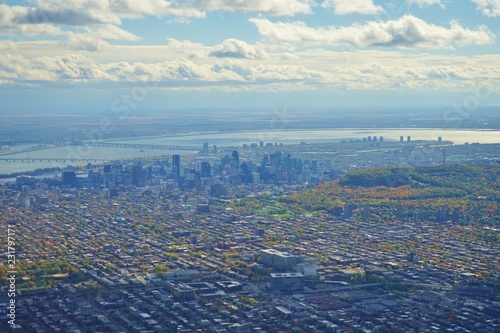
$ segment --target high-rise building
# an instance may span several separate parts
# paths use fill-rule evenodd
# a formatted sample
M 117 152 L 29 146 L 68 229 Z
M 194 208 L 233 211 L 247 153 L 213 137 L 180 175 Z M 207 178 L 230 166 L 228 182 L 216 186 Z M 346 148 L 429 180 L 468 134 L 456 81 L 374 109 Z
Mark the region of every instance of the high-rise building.
M 180 155 L 173 155 L 172 158 L 172 172 L 178 177 L 180 177 Z
M 361 213 L 362 217 L 366 219 L 368 219 L 369 218 L 371 214 L 371 210 L 369 206 L 366 206 L 362 208 Z
M 414 222 L 422 221 L 426 220 L 428 216 L 426 211 L 414 211 L 413 214 L 413 218 Z
M 318 172 L 318 162 L 317 160 L 313 160 L 312 163 L 312 170 L 313 174 L 317 174 Z
M 139 186 L 140 179 L 142 175 L 142 167 L 138 165 L 134 165 L 132 168 L 132 185 L 137 186 Z
M 270 289 L 274 291 L 302 291 L 304 288 L 304 275 L 301 273 L 271 273 Z
M 436 220 L 437 218 L 437 222 L 444 222 L 448 221 L 449 217 L 449 213 L 448 209 L 444 208 L 440 208 L 437 213 Z
M 335 206 L 331 211 L 330 213 L 335 216 L 341 216 L 343 212 L 343 207 L 341 206 Z
M 237 151 L 236 150 L 232 152 L 231 157 L 231 167 L 234 169 L 238 169 L 240 164 L 239 163 L 239 155 Z
M 261 260 L 260 261 L 265 264 L 281 271 L 291 270 L 297 263 L 298 257 L 290 254 L 273 249 L 264 249 L 260 251 Z
M 62 174 L 62 184 L 65 185 L 73 185 L 76 181 L 76 173 L 73 171 L 64 171 Z
M 344 206 L 344 217 L 346 218 L 350 218 L 352 217 L 353 211 L 355 207 L 355 205 L 350 203 L 346 203 Z
M 200 169 L 201 177 L 207 178 L 211 176 L 211 167 L 209 162 L 205 161 L 201 163 Z

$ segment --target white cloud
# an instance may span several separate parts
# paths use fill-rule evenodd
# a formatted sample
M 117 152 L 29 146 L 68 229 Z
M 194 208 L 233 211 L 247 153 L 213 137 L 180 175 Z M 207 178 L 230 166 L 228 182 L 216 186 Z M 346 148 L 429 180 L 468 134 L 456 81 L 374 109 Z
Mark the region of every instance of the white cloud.
M 326 0 L 320 5 L 324 8 L 333 8 L 335 14 L 339 15 L 354 14 L 376 14 L 384 11 L 383 7 L 374 4 L 372 0 Z
M 206 14 L 201 10 L 192 6 L 192 2 L 182 1 L 144 0 L 139 1 L 131 0 L 67 0 L 63 1 L 55 0 L 35 0 L 37 10 L 46 11 L 49 21 L 55 13 L 60 13 L 63 19 L 67 14 L 76 13 L 84 18 L 91 18 L 88 23 L 108 23 L 119 24 L 121 18 L 139 18 L 145 15 L 151 15 L 160 17 L 169 15 L 176 16 L 202 18 Z M 76 22 L 80 22 L 77 18 Z
M 42 23 L 56 24 L 72 26 L 79 26 L 97 24 L 120 24 L 121 20 L 119 16 L 109 10 L 103 1 L 80 1 L 70 0 L 62 2 L 58 1 L 49 0 L 45 1 L 36 1 L 36 7 L 22 7 L 26 9 L 26 15 L 16 22 L 36 25 Z
M 411 5 L 417 5 L 421 8 L 430 6 L 435 5 L 437 5 L 441 7 L 441 8 L 445 8 L 444 3 L 443 5 L 442 0 L 406 0 L 407 3 Z
M 141 38 L 116 26 L 112 25 L 105 25 L 96 29 L 86 28 L 86 33 L 96 38 L 108 40 L 116 40 L 133 41 L 137 41 Z
M 490 17 L 496 17 L 500 16 L 500 0 L 471 0 L 477 5 L 477 9 L 484 15 Z
M 131 33 L 121 29 L 113 25 L 105 25 L 97 28 L 86 27 L 84 33 L 67 32 L 66 35 L 67 39 L 66 46 L 71 49 L 75 50 L 94 51 L 99 51 L 110 47 L 108 40 L 114 40 L 137 41 L 141 38 Z
M 219 11 L 244 12 L 251 12 L 266 13 L 271 15 L 284 16 L 292 16 L 298 14 L 308 14 L 312 13 L 312 7 L 316 5 L 315 1 L 311 0 L 195 0 L 195 7 L 202 8 L 207 11 Z
M 327 85 L 331 90 L 346 89 L 357 90 L 361 89 L 384 90 L 409 89 L 433 89 L 445 91 L 462 91 L 479 81 L 488 86 L 496 87 L 500 85 L 500 68 L 496 55 L 471 57 L 445 56 L 424 54 L 408 57 L 399 52 L 357 51 L 347 58 L 340 52 L 313 50 L 300 53 L 300 59 L 293 65 L 293 59 L 284 64 L 280 54 L 272 54 L 263 62 L 256 62 L 246 59 L 218 59 L 208 64 L 206 60 L 195 62 L 184 58 L 168 61 L 146 62 L 136 62 L 120 61 L 100 63 L 89 57 L 79 55 L 47 56 L 28 58 L 18 55 L 0 55 L 0 82 L 13 85 L 40 84 L 71 85 L 78 88 L 78 83 L 111 84 L 121 85 L 142 82 L 157 82 L 159 87 L 181 88 L 186 87 L 218 87 L 222 90 L 232 86 L 234 90 L 256 91 L 270 89 L 279 85 L 284 89 L 296 90 L 313 89 Z
M 246 42 L 235 39 L 227 39 L 220 44 L 213 47 L 212 51 L 208 55 L 219 58 L 234 58 L 255 59 L 259 59 L 267 57 L 262 46 L 258 45 L 256 46 L 247 44 Z
M 64 44 L 69 48 L 73 50 L 92 51 L 99 51 L 110 47 L 109 43 L 102 39 L 96 38 L 90 35 L 71 32 L 66 32 L 67 42 Z
M 37 24 L 33 24 L 26 19 L 30 16 L 30 9 L 25 7 L 17 6 L 9 6 L 4 4 L 0 4 L 0 34 L 10 34 L 33 35 L 47 34 L 52 35 L 56 35 L 60 34 L 60 29 L 50 24 L 49 24 L 42 20 L 37 21 Z
M 384 22 L 370 21 L 363 24 L 356 24 L 346 27 L 310 27 L 301 21 L 291 22 L 280 22 L 274 23 L 264 18 L 253 18 L 248 20 L 256 25 L 261 35 L 273 41 L 294 43 L 308 45 L 327 45 L 331 46 L 352 45 L 358 47 L 378 46 L 404 48 L 424 48 L 429 49 L 450 48 L 454 46 L 481 45 L 492 43 L 496 37 L 485 27 L 480 27 L 476 30 L 472 30 L 462 27 L 458 22 L 452 21 L 449 28 L 428 23 L 411 15 L 406 15 L 398 19 Z
M 32 6 L 10 6 L 0 3 L 0 33 L 47 34 L 58 34 L 60 30 L 53 25 L 78 26 L 86 26 L 98 24 L 107 24 L 120 25 L 123 19 L 137 19 L 147 15 L 160 17 L 173 16 L 173 22 L 189 22 L 189 18 L 204 18 L 207 11 L 253 12 L 281 16 L 292 16 L 298 14 L 310 14 L 315 3 L 313 0 L 194 0 L 190 1 L 176 0 L 78 0 L 32 0 Z

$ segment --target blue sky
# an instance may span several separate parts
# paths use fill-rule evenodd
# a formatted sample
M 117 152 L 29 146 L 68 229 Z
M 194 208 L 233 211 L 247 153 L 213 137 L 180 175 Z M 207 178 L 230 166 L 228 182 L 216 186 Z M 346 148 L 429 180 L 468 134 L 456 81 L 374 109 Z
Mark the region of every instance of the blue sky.
M 122 109 L 137 110 L 272 108 L 276 107 L 301 108 L 373 107 L 426 106 L 449 107 L 475 97 L 482 90 L 481 105 L 500 105 L 500 56 L 498 38 L 500 31 L 500 0 L 219 0 L 166 1 L 162 0 L 35 0 L 31 1 L 0 1 L 0 113 L 63 111 L 117 112 Z

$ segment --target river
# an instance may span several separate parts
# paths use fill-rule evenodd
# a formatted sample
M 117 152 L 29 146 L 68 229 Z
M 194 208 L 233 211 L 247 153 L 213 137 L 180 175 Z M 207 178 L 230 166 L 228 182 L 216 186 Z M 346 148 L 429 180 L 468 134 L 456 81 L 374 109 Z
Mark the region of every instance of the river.
M 406 141 L 408 135 L 413 140 L 437 140 L 439 136 L 445 141 L 452 141 L 456 144 L 471 143 L 500 143 L 500 131 L 490 130 L 453 130 L 408 128 L 406 129 L 340 129 L 318 130 L 284 130 L 202 133 L 196 133 L 173 136 L 155 137 L 148 137 L 130 140 L 107 140 L 107 142 L 196 146 L 201 149 L 204 142 L 208 142 L 210 146 L 216 145 L 221 146 L 239 146 L 246 144 L 265 142 L 290 144 L 304 142 L 312 143 L 362 139 L 369 136 L 383 136 L 385 140 L 398 140 L 402 135 Z M 186 155 L 196 153 L 195 151 L 171 151 L 167 150 L 97 147 L 56 147 L 0 156 L 6 158 L 16 158 L 28 160 L 24 162 L 19 161 L 13 162 L 0 161 L 0 174 L 7 174 L 18 172 L 32 171 L 40 168 L 63 167 L 75 163 L 60 161 L 31 162 L 32 159 L 71 159 L 77 156 L 83 159 L 94 160 L 109 160 L 161 156 L 169 156 L 173 154 Z M 12 147 L 11 152 L 16 151 L 20 147 Z M 80 162 L 77 164 L 86 164 L 86 162 Z

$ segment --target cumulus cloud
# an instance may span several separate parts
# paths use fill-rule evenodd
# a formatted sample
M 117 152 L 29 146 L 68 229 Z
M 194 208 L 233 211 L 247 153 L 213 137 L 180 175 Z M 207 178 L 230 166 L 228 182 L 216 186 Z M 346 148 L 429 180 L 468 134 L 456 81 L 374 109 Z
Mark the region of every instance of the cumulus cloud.
M 115 40 L 134 41 L 138 41 L 140 38 L 137 36 L 116 26 L 112 25 L 105 25 L 95 29 L 86 28 L 86 33 L 96 38 L 108 40 Z
M 407 3 L 411 5 L 417 5 L 421 8 L 430 6 L 435 5 L 437 5 L 443 8 L 445 7 L 441 0 L 406 0 Z
M 11 11 L 17 15 L 11 17 L 11 24 L 29 24 L 33 25 L 46 24 L 56 24 L 77 26 L 82 25 L 88 25 L 105 23 L 114 24 L 121 24 L 120 18 L 116 14 L 108 12 L 105 8 L 101 8 L 101 6 L 96 6 L 90 3 L 86 7 L 81 4 L 70 5 L 75 1 L 56 2 L 49 0 L 46 2 L 37 2 L 37 6 L 31 7 L 14 6 L 10 7 L 5 4 L 0 12 L 6 12 Z
M 236 39 L 227 39 L 220 44 L 215 46 L 209 54 L 209 56 L 220 58 L 233 58 L 256 59 L 260 59 L 267 57 L 265 53 L 261 46 L 257 45 L 257 46 L 250 45 L 243 41 Z
M 475 30 L 471 30 L 463 27 L 456 21 L 451 21 L 449 27 L 438 26 L 424 21 L 411 15 L 406 15 L 398 19 L 384 22 L 370 21 L 363 24 L 356 24 L 346 27 L 310 27 L 301 21 L 291 22 L 279 22 L 275 23 L 263 18 L 253 18 L 248 21 L 256 25 L 261 35 L 273 41 L 294 43 L 310 45 L 327 45 L 331 46 L 352 45 L 358 47 L 378 46 L 404 48 L 423 48 L 427 49 L 450 48 L 455 46 L 476 45 L 481 45 L 492 43 L 496 37 L 485 27 L 480 27 Z
M 189 22 L 189 18 L 202 18 L 206 16 L 206 12 L 217 11 L 246 12 L 253 12 L 281 16 L 292 16 L 298 14 L 312 14 L 312 8 L 315 4 L 314 0 L 194 0 L 190 1 L 172 0 L 74 0 L 32 0 L 32 6 L 10 6 L 0 3 L 0 28 L 2 33 L 8 33 L 55 34 L 60 31 L 53 25 L 80 26 L 86 26 L 100 24 L 107 24 L 120 25 L 123 19 L 137 19 L 146 15 L 150 15 L 159 17 L 170 16 L 174 17 L 174 22 Z
M 0 83 L 14 85 L 39 84 L 73 85 L 77 88 L 79 83 L 105 84 L 112 83 L 121 85 L 142 82 L 157 82 L 158 86 L 178 88 L 189 87 L 229 87 L 248 90 L 270 89 L 277 84 L 296 84 L 295 88 L 303 85 L 312 88 L 327 85 L 333 89 L 361 89 L 388 90 L 405 88 L 418 89 L 441 89 L 445 91 L 459 91 L 472 86 L 479 80 L 489 86 L 498 87 L 500 83 L 500 65 L 494 55 L 469 58 L 432 55 L 417 55 L 409 59 L 396 52 L 390 54 L 374 51 L 361 51 L 354 53 L 352 59 L 342 59 L 339 53 L 318 50 L 303 53 L 300 60 L 300 65 L 283 64 L 279 58 L 274 62 L 258 63 L 244 59 L 217 59 L 212 64 L 204 62 L 198 63 L 182 58 L 170 61 L 144 62 L 130 62 L 124 61 L 99 63 L 88 57 L 80 55 L 50 56 L 27 58 L 20 55 L 0 55 Z M 330 60 L 336 53 L 338 57 L 333 66 Z
M 265 65 L 253 66 L 240 62 L 228 62 L 211 64 L 198 64 L 186 59 L 182 59 L 152 63 L 129 63 L 125 61 L 102 64 L 98 64 L 83 56 L 73 55 L 49 57 L 38 57 L 31 59 L 27 59 L 19 55 L 0 55 L 0 79 L 18 83 L 34 81 L 58 82 L 101 81 L 124 82 L 141 82 L 148 81 L 159 82 L 163 85 L 185 86 L 233 82 L 242 84 L 255 83 L 263 84 L 273 82 L 317 80 L 324 80 L 325 74 L 313 69 L 308 69 L 303 66 L 281 65 Z
M 131 33 L 121 29 L 113 25 L 105 25 L 97 28 L 86 27 L 83 33 L 66 32 L 67 42 L 64 44 L 69 48 L 74 50 L 95 51 L 102 50 L 111 47 L 107 41 L 112 40 L 137 41 L 141 38 Z
M 326 0 L 320 5 L 324 8 L 333 8 L 335 14 L 339 15 L 354 14 L 376 14 L 385 10 L 382 7 L 373 3 L 373 0 Z
M 176 16 L 202 18 L 206 14 L 201 10 L 192 6 L 191 2 L 181 1 L 147 0 L 136 1 L 134 0 L 67 0 L 62 2 L 58 0 L 36 0 L 34 2 L 38 10 L 46 12 L 50 21 L 55 13 L 60 13 L 63 18 L 65 13 L 71 14 L 73 12 L 77 13 L 85 18 L 91 18 L 88 23 L 110 23 L 119 24 L 120 18 L 139 18 L 144 15 L 163 16 L 171 15 Z
M 45 34 L 56 35 L 60 34 L 60 29 L 42 20 L 36 22 L 38 24 L 33 24 L 26 19 L 30 16 L 30 11 L 28 8 L 20 6 L 9 6 L 4 4 L 0 4 L 0 32 L 4 34 L 8 33 L 13 34 L 20 33 L 18 34 L 34 35 Z
M 496 17 L 500 16 L 500 0 L 471 0 L 477 5 L 477 9 L 484 15 L 490 17 Z
M 74 50 L 91 51 L 97 51 L 105 49 L 111 46 L 103 39 L 96 38 L 89 35 L 70 32 L 66 32 L 67 42 L 64 44 L 69 48 Z
M 265 13 L 280 16 L 292 16 L 298 14 L 308 14 L 312 13 L 312 7 L 316 5 L 315 1 L 311 0 L 195 0 L 195 6 L 208 11 L 216 11 L 247 12 L 252 12 Z

